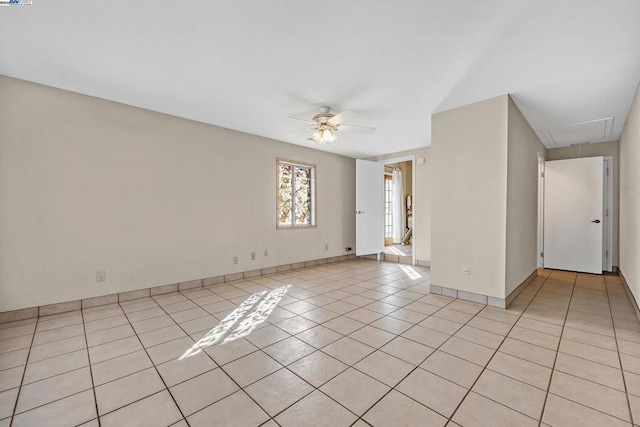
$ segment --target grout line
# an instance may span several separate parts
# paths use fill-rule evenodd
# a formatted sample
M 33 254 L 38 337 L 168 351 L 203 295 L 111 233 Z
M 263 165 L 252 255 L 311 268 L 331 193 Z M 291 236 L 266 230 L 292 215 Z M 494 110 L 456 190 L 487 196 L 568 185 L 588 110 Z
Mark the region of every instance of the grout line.
M 147 349 L 142 342 L 137 332 L 135 335 L 153 366 L 158 376 L 164 385 L 166 390 L 169 394 L 174 402 L 178 410 L 189 427 L 189 424 L 182 410 L 178 404 L 157 367 L 152 358 L 151 358 Z M 129 321 L 131 328 L 133 329 L 131 323 L 126 312 L 125 315 Z M 163 391 L 164 390 L 151 394 L 154 395 Z M 129 402 L 126 406 L 135 402 Z M 143 398 L 149 397 L 148 395 Z M 118 408 L 117 410 L 122 408 Z
M 11 417 L 10 426 L 11 427 L 13 426 L 14 420 L 16 413 L 18 403 L 22 389 L 27 368 L 29 363 L 29 359 L 31 352 L 31 348 L 33 345 L 33 340 L 35 339 L 35 335 L 37 328 L 38 322 L 38 318 L 36 318 L 36 322 L 33 333 L 32 338 L 32 343 L 30 347 L 26 358 L 19 388 L 14 405 Z
M 562 341 L 562 337 L 563 337 L 567 319 L 568 317 L 572 302 L 572 298 L 576 287 L 576 283 L 578 279 L 578 275 L 576 272 L 575 274 L 572 287 L 571 296 L 567 305 L 563 323 L 560 337 L 553 364 L 551 368 L 551 376 L 550 374 L 547 390 L 543 404 L 538 422 L 539 427 L 542 425 L 542 421 L 546 407 L 547 402 L 550 391 L 551 384 L 552 382 L 558 355 L 560 352 L 560 348 Z
M 617 335 L 615 328 L 615 322 L 613 316 L 613 311 L 611 308 L 611 301 L 607 284 L 606 276 L 604 276 L 605 287 L 607 294 L 607 299 L 609 303 L 611 319 L 614 324 L 613 331 L 614 329 L 614 337 L 618 358 L 620 364 L 620 368 L 622 375 L 625 395 L 627 402 L 629 413 L 630 420 L 632 425 L 634 424 L 633 419 L 633 413 L 629 397 L 629 394 L 627 384 L 627 380 L 621 359 L 620 352 L 618 344 Z

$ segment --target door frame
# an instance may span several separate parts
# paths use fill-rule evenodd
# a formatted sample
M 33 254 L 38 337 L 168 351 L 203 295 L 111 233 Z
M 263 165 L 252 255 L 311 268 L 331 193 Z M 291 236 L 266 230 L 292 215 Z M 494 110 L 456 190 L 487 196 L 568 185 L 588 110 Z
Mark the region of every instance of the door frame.
M 416 221 L 416 217 L 417 219 L 415 204 L 416 180 L 416 160 L 415 162 L 416 156 L 415 155 L 411 155 L 394 158 L 378 161 L 384 165 L 395 163 L 404 162 L 410 161 L 412 165 L 412 207 L 413 209 L 412 214 L 413 218 L 412 225 L 412 265 L 417 265 L 416 252 Z
M 613 169 L 614 165 L 612 156 L 603 156 L 604 160 L 603 169 L 603 207 L 604 211 L 602 215 L 603 221 L 603 246 L 602 250 L 603 262 L 603 271 L 613 272 L 613 255 L 612 251 L 613 245 L 613 209 Z M 543 268 L 544 264 L 544 180 L 545 157 L 538 152 L 538 241 L 537 264 L 538 268 Z M 561 159 L 567 160 L 572 158 Z
M 603 175 L 604 173 L 603 194 L 603 207 L 604 211 L 602 216 L 603 220 L 603 271 L 612 272 L 613 268 L 613 255 L 612 251 L 613 245 L 613 222 L 612 218 L 613 196 L 613 156 L 604 156 Z

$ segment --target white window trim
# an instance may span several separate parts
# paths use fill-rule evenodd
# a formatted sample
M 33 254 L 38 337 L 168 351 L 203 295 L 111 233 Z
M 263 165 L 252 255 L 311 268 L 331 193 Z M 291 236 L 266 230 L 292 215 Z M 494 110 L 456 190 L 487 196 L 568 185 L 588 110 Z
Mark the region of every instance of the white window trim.
M 317 168 L 315 164 L 280 158 L 276 158 L 276 175 L 275 179 L 276 191 L 275 195 L 276 199 L 276 230 L 308 229 L 317 228 L 317 224 L 316 217 L 317 213 L 316 188 Z M 280 201 L 279 196 L 279 165 L 282 163 L 312 168 L 311 169 L 311 224 L 307 225 L 281 225 L 279 222 Z M 293 204 L 291 209 L 294 210 Z M 293 190 L 292 192 L 292 198 L 293 196 Z

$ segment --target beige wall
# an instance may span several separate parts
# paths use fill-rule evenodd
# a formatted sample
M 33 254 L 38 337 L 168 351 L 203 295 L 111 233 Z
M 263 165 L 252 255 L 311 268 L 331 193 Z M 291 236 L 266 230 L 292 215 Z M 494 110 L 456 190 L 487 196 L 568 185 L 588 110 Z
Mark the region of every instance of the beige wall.
M 431 166 L 431 147 L 421 149 L 392 153 L 387 155 L 375 157 L 367 159 L 373 161 L 381 161 L 409 156 L 415 156 L 416 161 L 415 165 L 414 210 L 413 220 L 414 226 L 413 244 L 415 245 L 416 255 L 416 259 L 422 261 L 427 262 L 431 262 L 431 175 L 430 170 Z M 419 157 L 425 158 L 425 163 L 421 165 L 416 164 Z
M 619 249 L 619 267 L 627 282 L 636 300 L 640 302 L 640 86 L 637 90 L 619 141 L 620 159 L 620 209 L 619 228 L 620 232 Z
M 559 160 L 588 157 L 609 156 L 613 156 L 613 168 L 611 172 L 613 179 L 612 212 L 612 262 L 614 266 L 619 266 L 619 174 L 620 166 L 619 145 L 618 141 L 611 141 L 602 143 L 556 148 L 547 150 L 547 156 L 546 160 Z
M 431 258 L 432 284 L 500 298 L 505 298 L 505 260 L 507 197 L 507 122 L 508 96 L 505 95 L 432 115 L 432 227 Z M 470 276 L 463 273 L 464 267 L 471 270 Z
M 508 105 L 508 150 L 506 240 L 506 273 L 505 278 L 506 296 L 510 293 L 537 269 L 538 233 L 538 154 L 545 158 L 546 149 L 527 121 L 511 98 L 509 96 Z
M 343 254 L 345 245 L 355 247 L 355 160 L 288 144 L 0 76 L 0 291 L 0 311 L 66 301 Z M 317 228 L 305 230 L 275 230 L 275 163 L 277 157 L 317 164 Z M 107 282 L 96 283 L 96 271 L 107 270 Z M 232 256 L 239 256 L 239 265 L 232 265 Z M 256 252 L 257 259 L 251 262 L 249 253 Z

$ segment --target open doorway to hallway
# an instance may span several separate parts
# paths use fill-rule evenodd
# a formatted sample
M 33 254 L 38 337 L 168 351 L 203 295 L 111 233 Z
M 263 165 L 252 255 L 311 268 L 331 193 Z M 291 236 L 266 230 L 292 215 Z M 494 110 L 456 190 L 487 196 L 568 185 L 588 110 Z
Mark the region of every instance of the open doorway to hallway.
M 413 190 L 414 186 L 413 175 L 413 159 L 395 159 L 384 162 L 384 212 L 385 260 L 393 261 L 410 264 L 414 264 L 414 256 L 413 243 L 414 237 L 413 204 L 414 196 Z

